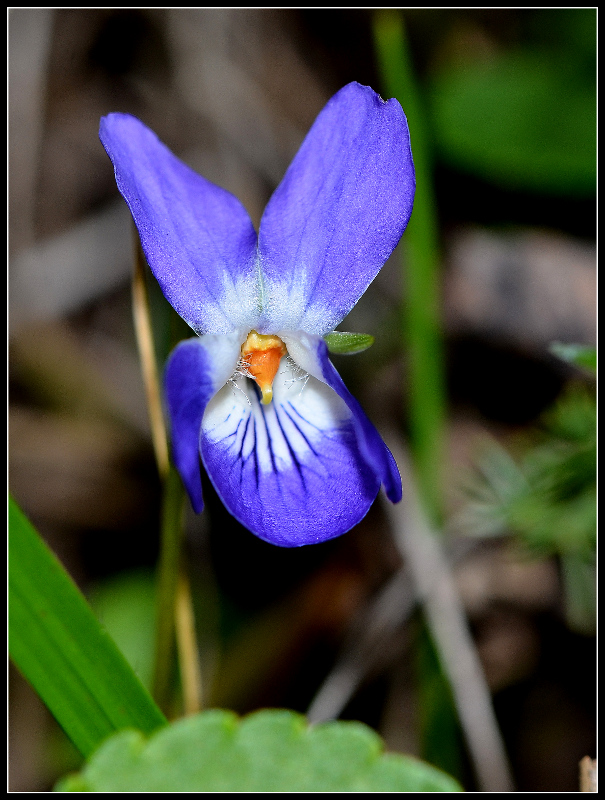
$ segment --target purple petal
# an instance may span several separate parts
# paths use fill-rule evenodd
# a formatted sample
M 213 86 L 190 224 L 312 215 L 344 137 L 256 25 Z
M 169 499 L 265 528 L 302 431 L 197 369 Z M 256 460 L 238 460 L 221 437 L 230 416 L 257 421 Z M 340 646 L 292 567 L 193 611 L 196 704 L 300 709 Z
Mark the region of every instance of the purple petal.
M 366 463 L 378 480 L 384 486 L 387 497 L 395 503 L 402 499 L 402 487 L 400 475 L 394 458 L 382 438 L 361 407 L 359 403 L 346 387 L 337 371 L 329 360 L 327 344 L 320 337 L 303 334 L 284 338 L 291 356 L 300 367 L 310 374 L 323 381 L 336 392 L 349 409 L 360 452 Z
M 202 418 L 207 405 L 218 389 L 224 385 L 235 369 L 239 355 L 239 340 L 234 337 L 207 335 L 200 339 L 192 338 L 179 343 L 168 360 L 165 372 L 165 390 L 171 425 L 171 436 L 174 461 L 189 495 L 194 510 L 199 514 L 203 507 L 200 472 L 199 442 Z
M 172 154 L 153 132 L 137 119 L 127 114 L 113 113 L 101 119 L 100 139 L 114 165 L 117 184 L 129 207 L 137 227 L 148 263 L 169 302 L 197 333 L 229 333 L 237 327 L 251 329 L 258 314 L 258 295 L 255 268 L 256 233 L 247 212 L 236 197 L 198 175 Z
M 276 545 L 291 547 L 321 542 L 344 533 L 360 521 L 367 512 L 379 489 L 379 481 L 366 464 L 359 447 L 356 432 L 347 406 L 329 387 L 311 377 L 304 381 L 287 359 L 283 359 L 274 383 L 274 399 L 270 405 L 261 405 L 254 385 L 243 377 L 238 383 L 239 390 L 229 386 L 224 387 L 209 404 L 202 423 L 201 454 L 209 476 L 228 510 L 244 525 L 261 538 Z
M 411 214 L 415 188 L 415 177 L 406 118 L 396 99 L 385 102 L 370 88 L 352 82 L 338 92 L 322 110 L 266 209 L 259 230 L 259 252 L 267 293 L 272 299 L 263 330 L 301 330 L 322 335 L 334 329 L 355 304 L 398 243 Z

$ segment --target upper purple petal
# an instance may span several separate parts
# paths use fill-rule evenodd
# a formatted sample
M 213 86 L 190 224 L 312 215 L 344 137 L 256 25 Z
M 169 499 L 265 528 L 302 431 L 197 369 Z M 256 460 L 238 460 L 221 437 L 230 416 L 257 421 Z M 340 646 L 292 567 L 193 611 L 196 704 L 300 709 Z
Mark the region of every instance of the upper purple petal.
M 268 304 L 265 308 L 264 330 L 301 330 L 321 335 L 333 330 L 355 304 L 398 243 L 411 214 L 415 188 L 415 177 L 406 118 L 397 100 L 384 101 L 370 88 L 352 82 L 338 92 L 322 110 L 265 210 L 259 230 L 259 253 Z
M 113 113 L 101 119 L 100 139 L 114 165 L 117 184 L 129 207 L 137 227 L 148 263 L 169 302 L 197 333 L 229 333 L 237 327 L 253 327 L 258 314 L 258 294 L 255 267 L 256 233 L 247 212 L 237 198 L 197 174 L 176 157 L 141 121 L 127 114 Z

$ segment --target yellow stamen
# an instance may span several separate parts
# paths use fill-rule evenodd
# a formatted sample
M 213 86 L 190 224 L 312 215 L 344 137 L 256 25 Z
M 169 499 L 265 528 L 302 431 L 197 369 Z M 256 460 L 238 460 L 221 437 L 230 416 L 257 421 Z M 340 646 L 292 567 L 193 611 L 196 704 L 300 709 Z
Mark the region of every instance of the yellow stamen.
M 270 404 L 273 395 L 272 386 L 282 356 L 286 354 L 287 350 L 282 340 L 278 336 L 258 334 L 253 329 L 249 334 L 241 349 L 242 358 L 251 377 L 256 380 L 261 392 L 261 404 Z

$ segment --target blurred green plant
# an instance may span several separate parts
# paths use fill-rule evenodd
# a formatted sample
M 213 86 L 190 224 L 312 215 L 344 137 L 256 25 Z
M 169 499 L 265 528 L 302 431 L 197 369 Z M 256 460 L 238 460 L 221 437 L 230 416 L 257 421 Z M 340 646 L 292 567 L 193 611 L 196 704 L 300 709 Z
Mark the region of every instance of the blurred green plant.
M 596 541 L 596 408 L 594 400 L 585 390 L 573 387 L 543 416 L 540 441 L 529 448 L 518 462 L 500 445 L 490 444 L 478 465 L 484 478 L 470 507 L 469 526 L 476 535 L 501 535 L 508 530 L 514 531 L 532 552 L 542 555 L 573 554 L 587 558 L 593 558 Z
M 572 628 L 586 632 L 593 632 L 595 623 L 596 489 L 596 398 L 591 388 L 581 384 L 571 384 L 553 406 L 544 413 L 536 437 L 517 461 L 500 445 L 490 442 L 478 463 L 480 477 L 471 488 L 471 499 L 463 514 L 463 525 L 468 532 L 480 536 L 499 536 L 512 532 L 529 553 L 540 556 L 556 555 L 560 558 L 565 591 L 567 620 Z M 565 345 L 565 359 L 577 364 L 596 363 L 595 349 Z
M 442 521 L 442 473 L 446 422 L 445 373 L 441 316 L 441 279 L 436 202 L 434 197 L 430 138 L 423 96 L 416 80 L 409 50 L 403 15 L 397 10 L 376 11 L 373 18 L 374 44 L 385 96 L 399 99 L 408 120 L 416 177 L 416 190 L 412 215 L 401 244 L 404 293 L 401 322 L 403 351 L 406 358 L 407 416 L 410 444 L 419 492 L 426 514 L 437 527 Z M 421 753 L 426 759 L 435 758 L 434 764 L 461 778 L 463 761 L 459 723 L 449 686 L 440 665 L 431 637 L 427 634 L 422 657 L 418 659 L 417 677 L 420 700 Z

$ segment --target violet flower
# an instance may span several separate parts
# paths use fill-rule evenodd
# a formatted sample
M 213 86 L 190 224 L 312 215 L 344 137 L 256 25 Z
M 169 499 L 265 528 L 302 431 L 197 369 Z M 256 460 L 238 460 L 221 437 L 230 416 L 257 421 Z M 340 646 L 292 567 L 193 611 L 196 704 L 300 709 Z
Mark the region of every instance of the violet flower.
M 101 119 L 100 138 L 114 165 L 117 184 L 133 215 L 147 260 L 168 301 L 198 335 L 177 345 L 166 366 L 165 382 L 174 460 L 196 512 L 203 510 L 200 459 L 228 511 L 257 536 L 276 545 L 291 547 L 324 541 L 344 533 L 364 518 L 382 483 L 391 502 L 401 500 L 401 480 L 393 456 L 329 360 L 325 338 L 352 309 L 398 243 L 412 212 L 415 182 L 407 121 L 397 100 L 384 101 L 369 88 L 352 82 L 337 93 L 322 110 L 263 214 L 258 236 L 244 207 L 232 194 L 202 178 L 174 156 L 143 123 L 128 114 L 115 113 Z

